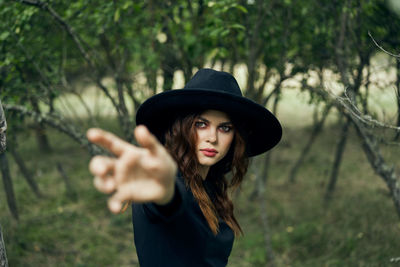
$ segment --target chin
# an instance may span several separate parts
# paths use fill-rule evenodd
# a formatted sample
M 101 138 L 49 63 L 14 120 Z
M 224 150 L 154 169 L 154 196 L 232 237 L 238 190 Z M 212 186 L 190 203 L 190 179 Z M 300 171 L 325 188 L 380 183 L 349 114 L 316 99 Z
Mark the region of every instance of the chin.
M 201 165 L 210 167 L 214 165 L 218 162 L 219 162 L 219 159 L 200 159 L 199 162 Z

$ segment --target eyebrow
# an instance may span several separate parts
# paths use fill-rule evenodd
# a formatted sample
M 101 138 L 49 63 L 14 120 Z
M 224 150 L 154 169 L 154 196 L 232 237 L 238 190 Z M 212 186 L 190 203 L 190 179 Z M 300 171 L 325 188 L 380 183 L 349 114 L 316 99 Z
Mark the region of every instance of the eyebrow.
M 232 125 L 232 122 L 230 121 L 225 121 L 227 122 L 223 122 L 218 125 L 224 125 L 222 126 L 228 125 Z M 204 118 L 200 116 L 199 117 L 198 119 L 209 123 L 210 121 L 205 118 Z

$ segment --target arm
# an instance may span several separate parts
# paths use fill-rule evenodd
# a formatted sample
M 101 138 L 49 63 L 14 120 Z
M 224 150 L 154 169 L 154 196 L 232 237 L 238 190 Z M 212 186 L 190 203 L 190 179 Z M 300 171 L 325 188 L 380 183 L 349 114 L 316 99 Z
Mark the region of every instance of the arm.
M 89 165 L 89 169 L 94 176 L 94 184 L 97 189 L 104 193 L 114 193 L 110 198 L 108 204 L 110 210 L 115 213 L 120 212 L 123 201 L 146 202 L 152 202 L 159 205 L 164 205 L 170 202 L 173 198 L 175 191 L 175 178 L 177 170 L 177 164 L 162 145 L 158 141 L 155 136 L 150 133 L 145 126 L 137 126 L 134 132 L 137 141 L 141 147 L 138 147 L 126 142 L 112 134 L 99 129 L 91 129 L 87 132 L 87 136 L 90 141 L 103 147 L 113 153 L 116 157 L 97 156 L 92 159 Z

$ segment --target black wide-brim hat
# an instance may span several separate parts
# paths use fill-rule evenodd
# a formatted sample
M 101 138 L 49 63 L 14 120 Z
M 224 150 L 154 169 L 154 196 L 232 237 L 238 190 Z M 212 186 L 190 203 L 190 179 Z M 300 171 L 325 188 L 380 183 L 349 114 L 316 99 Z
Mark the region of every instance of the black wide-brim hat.
M 186 85 L 183 89 L 170 90 L 155 95 L 146 100 L 139 108 L 136 115 L 136 125 L 144 124 L 162 143 L 164 134 L 177 117 L 194 112 L 199 112 L 211 109 L 222 111 L 227 113 L 234 124 L 239 123 L 247 138 L 246 150 L 249 157 L 257 155 L 267 151 L 277 145 L 281 138 L 282 134 L 282 128 L 278 120 L 269 110 L 253 101 L 243 96 L 236 80 L 231 74 L 210 69 L 200 69 Z

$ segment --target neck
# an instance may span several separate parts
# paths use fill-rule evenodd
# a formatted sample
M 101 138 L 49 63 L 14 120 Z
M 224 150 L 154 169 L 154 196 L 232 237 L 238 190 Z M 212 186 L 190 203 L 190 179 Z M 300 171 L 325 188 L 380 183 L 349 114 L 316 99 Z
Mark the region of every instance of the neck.
M 208 172 L 210 168 L 209 166 L 200 166 L 199 173 L 201 176 L 203 180 L 205 180 L 207 176 Z

